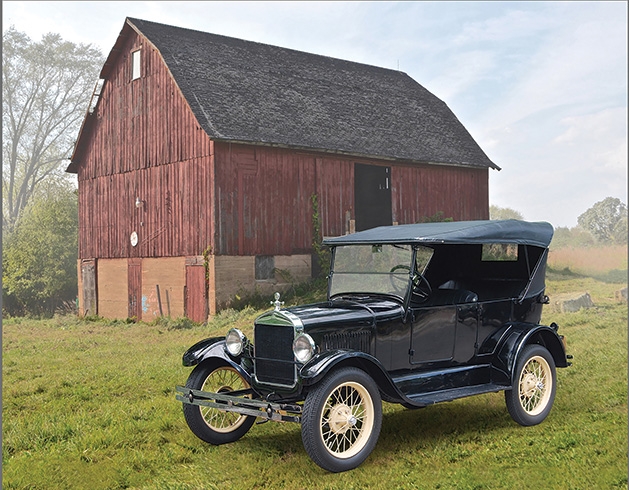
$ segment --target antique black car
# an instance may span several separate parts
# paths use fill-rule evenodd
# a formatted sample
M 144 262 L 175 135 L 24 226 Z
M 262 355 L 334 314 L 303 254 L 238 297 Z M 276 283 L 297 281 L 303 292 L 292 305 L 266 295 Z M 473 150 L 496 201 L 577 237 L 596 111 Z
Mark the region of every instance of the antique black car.
M 539 325 L 543 305 L 549 301 L 545 293 L 546 260 L 553 229 L 549 223 L 506 220 L 432 223 L 381 227 L 323 241 L 332 251 L 327 302 L 283 308 L 276 293 L 275 309 L 256 318 L 252 340 L 233 327 L 224 338 L 203 339 L 183 355 L 184 366 L 195 366 L 185 387 L 176 387 L 188 426 L 198 438 L 215 445 L 236 441 L 246 433 L 258 419 L 301 423 L 302 442 L 314 463 L 331 472 L 347 471 L 360 465 L 374 448 L 382 425 L 382 400 L 415 408 L 483 393 L 504 391 L 507 409 L 516 422 L 527 427 L 544 421 L 551 409 L 556 393 L 556 368 L 569 366 L 564 339 L 556 324 Z

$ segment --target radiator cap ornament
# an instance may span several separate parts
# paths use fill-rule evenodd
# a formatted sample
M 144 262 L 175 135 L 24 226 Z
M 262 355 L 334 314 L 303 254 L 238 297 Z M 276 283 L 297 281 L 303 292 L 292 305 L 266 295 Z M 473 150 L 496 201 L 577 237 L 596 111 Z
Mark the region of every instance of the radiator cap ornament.
M 272 300 L 271 305 L 275 305 L 274 306 L 275 311 L 280 311 L 282 305 L 284 305 L 284 302 L 280 301 L 280 293 L 278 292 L 277 291 L 274 295 L 275 301 L 273 301 Z

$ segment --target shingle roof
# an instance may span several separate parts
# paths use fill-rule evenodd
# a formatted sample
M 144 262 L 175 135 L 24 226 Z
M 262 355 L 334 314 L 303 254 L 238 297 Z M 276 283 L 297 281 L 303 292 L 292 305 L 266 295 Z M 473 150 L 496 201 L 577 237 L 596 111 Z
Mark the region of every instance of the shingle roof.
M 136 19 L 128 18 L 127 23 L 148 39 L 159 51 L 201 125 L 211 138 L 218 140 L 266 144 L 420 162 L 498 168 L 485 154 L 447 105 L 407 75 L 401 72 L 324 56 Z

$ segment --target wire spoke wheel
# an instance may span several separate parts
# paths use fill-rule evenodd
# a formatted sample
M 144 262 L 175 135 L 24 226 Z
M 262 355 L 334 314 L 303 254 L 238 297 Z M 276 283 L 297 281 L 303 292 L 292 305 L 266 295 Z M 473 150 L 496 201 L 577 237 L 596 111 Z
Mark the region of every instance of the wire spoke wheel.
M 347 471 L 360 465 L 372 451 L 378 439 L 382 418 L 381 398 L 375 382 L 362 370 L 354 368 L 343 368 L 329 374 L 306 398 L 302 420 L 302 439 L 306 450 L 315 463 L 327 470 L 333 472 Z
M 537 356 L 529 359 L 521 373 L 519 384 L 519 398 L 523 409 L 530 415 L 538 415 L 544 408 L 548 402 L 552 388 L 552 378 L 550 375 L 550 367 L 547 361 L 543 357 Z
M 516 422 L 525 426 L 540 424 L 548 415 L 553 405 L 556 389 L 556 372 L 554 360 L 546 348 L 540 345 L 533 344 L 525 347 L 520 354 L 514 373 L 513 384 L 510 390 L 505 391 L 505 399 L 509 413 Z
M 234 412 L 228 412 L 212 407 L 193 405 L 183 403 L 183 408 L 185 419 L 192 432 L 202 440 L 211 444 L 218 445 L 233 442 L 241 438 L 251 428 L 257 417 L 244 415 Z M 225 365 L 214 366 L 203 364 L 195 368 L 188 379 L 186 387 L 213 393 L 226 393 L 247 389 L 251 387 L 246 379 L 233 367 Z
M 223 367 L 212 372 L 206 379 L 201 388 L 202 391 L 217 393 L 227 393 L 233 391 L 248 389 L 249 385 L 234 368 L 228 367 Z M 215 408 L 209 407 L 200 407 L 201 415 L 208 426 L 216 432 L 227 433 L 231 432 L 241 426 L 246 421 L 247 416 L 232 412 L 225 412 Z
M 359 384 L 350 382 L 338 386 L 327 399 L 321 419 L 320 429 L 322 438 L 327 449 L 337 457 L 346 458 L 353 456 L 359 452 L 366 444 L 374 422 L 374 412 L 373 403 L 365 388 Z

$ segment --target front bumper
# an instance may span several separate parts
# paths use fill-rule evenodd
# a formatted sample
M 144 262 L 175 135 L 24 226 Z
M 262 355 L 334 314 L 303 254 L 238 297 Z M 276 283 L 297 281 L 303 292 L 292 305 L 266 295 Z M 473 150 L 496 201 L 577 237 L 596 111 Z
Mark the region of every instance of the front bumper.
M 182 403 L 213 408 L 226 412 L 235 412 L 244 415 L 257 417 L 261 418 L 265 421 L 271 420 L 281 422 L 301 422 L 302 407 L 300 405 L 270 402 L 266 401 L 247 398 L 244 395 L 250 394 L 251 390 L 236 392 L 231 394 L 207 392 L 188 388 L 181 386 L 176 386 L 177 395 L 176 399 Z

